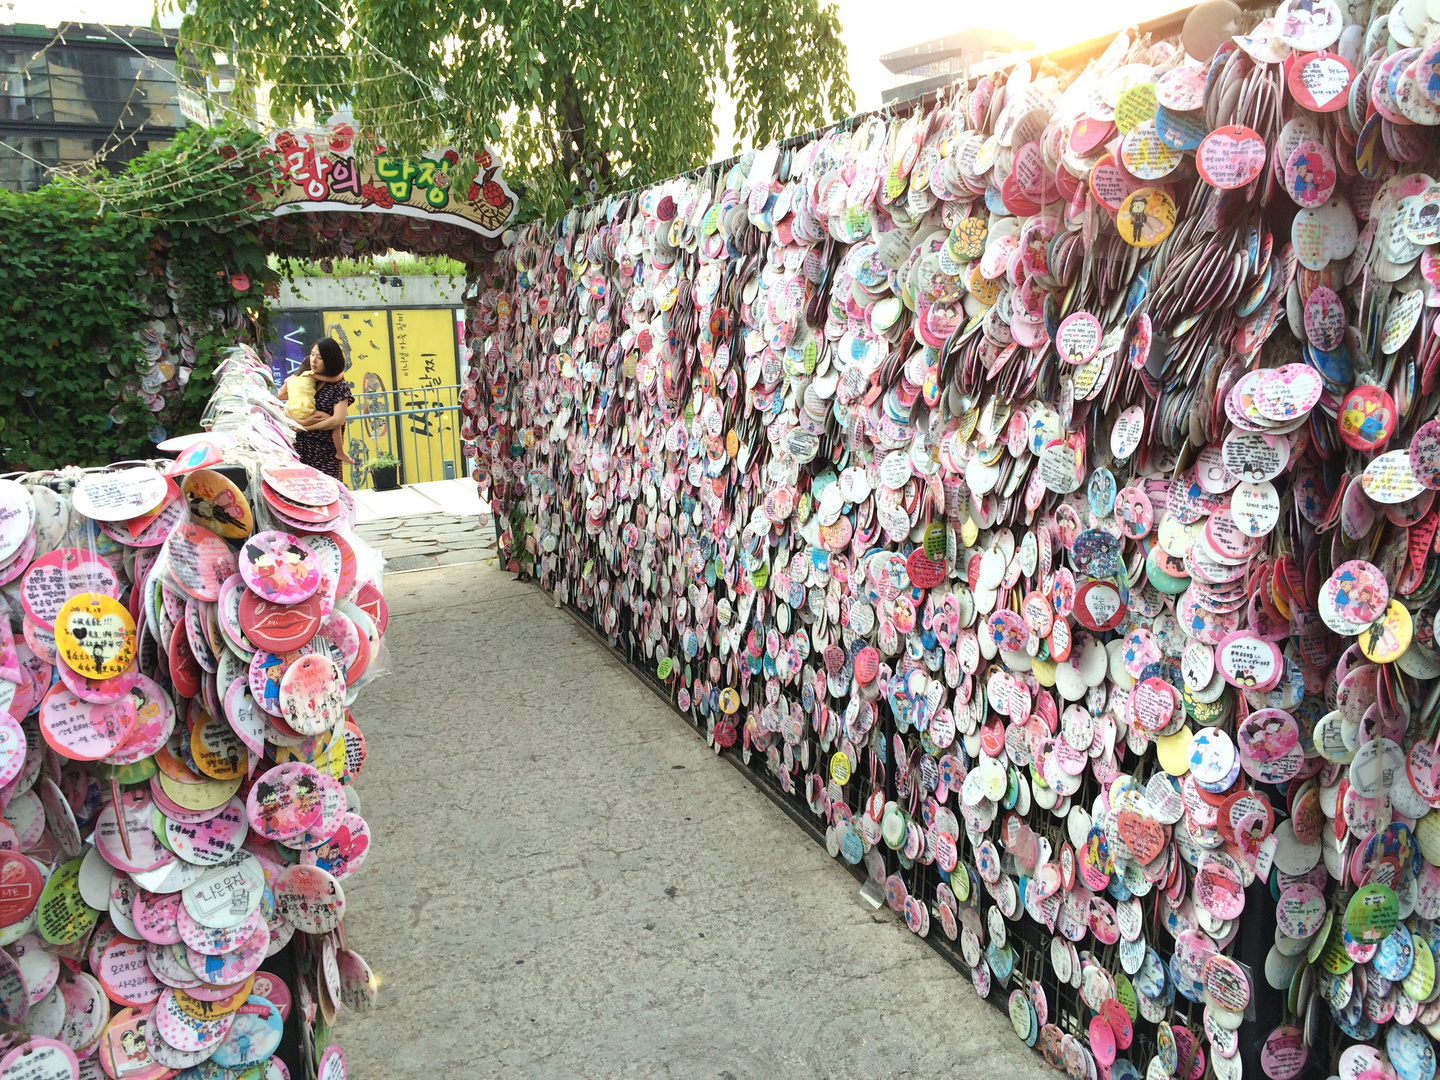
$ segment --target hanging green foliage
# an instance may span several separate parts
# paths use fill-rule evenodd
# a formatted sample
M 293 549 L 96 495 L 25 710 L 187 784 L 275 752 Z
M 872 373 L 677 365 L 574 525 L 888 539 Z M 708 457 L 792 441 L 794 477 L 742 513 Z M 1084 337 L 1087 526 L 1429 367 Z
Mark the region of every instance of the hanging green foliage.
M 250 338 L 264 314 L 263 291 L 276 279 L 256 238 L 259 200 L 272 171 L 258 136 L 242 128 L 184 129 L 170 147 L 145 153 L 117 177 L 59 178 L 30 193 L 0 192 L 0 316 L 0 469 L 39 469 L 153 456 L 155 438 L 194 429 L 212 388 L 211 376 L 219 350 L 239 337 Z
M 835 6 L 823 0 L 639 0 L 588 0 L 458 0 L 440 5 L 402 0 L 196 0 L 182 25 L 182 57 L 193 70 L 213 70 L 216 49 L 230 53 L 241 70 L 232 103 L 246 107 L 260 81 L 274 82 L 268 99 L 277 122 L 308 106 L 322 119 L 349 103 L 360 125 L 398 154 L 415 154 L 447 144 L 475 150 L 488 142 L 502 151 L 508 178 L 524 186 L 528 212 L 552 217 L 579 195 L 612 191 L 704 164 L 716 138 L 712 104 L 722 91 L 735 102 L 737 140 L 761 144 L 844 115 L 853 105 Z M 461 167 L 475 168 L 467 154 Z

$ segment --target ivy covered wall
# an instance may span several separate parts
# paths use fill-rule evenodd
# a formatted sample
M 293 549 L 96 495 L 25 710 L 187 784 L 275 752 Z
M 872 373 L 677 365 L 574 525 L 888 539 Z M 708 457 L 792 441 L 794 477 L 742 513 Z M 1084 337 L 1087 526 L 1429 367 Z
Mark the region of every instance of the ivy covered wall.
M 194 428 L 211 390 L 210 377 L 219 349 L 236 340 L 254 340 L 265 326 L 264 294 L 279 282 L 259 239 L 260 204 L 275 167 L 259 136 L 240 128 L 187 128 L 170 147 L 143 155 L 117 176 L 58 178 L 32 193 L 0 193 L 0 470 L 39 469 L 153 456 L 153 442 Z

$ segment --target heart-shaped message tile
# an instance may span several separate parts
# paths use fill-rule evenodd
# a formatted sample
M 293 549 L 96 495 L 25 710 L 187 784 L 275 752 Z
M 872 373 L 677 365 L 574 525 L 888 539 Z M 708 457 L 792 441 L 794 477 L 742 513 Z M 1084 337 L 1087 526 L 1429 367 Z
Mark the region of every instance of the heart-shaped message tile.
M 1135 719 L 1141 728 L 1150 732 L 1156 732 L 1165 728 L 1172 720 L 1176 707 L 1175 696 L 1169 685 L 1162 680 L 1152 677 L 1144 680 L 1134 688 L 1131 699 L 1133 706 Z
M 1316 112 L 1331 112 L 1345 107 L 1351 83 L 1356 73 L 1354 68 L 1344 57 L 1334 53 L 1308 53 L 1297 58 L 1287 74 L 1287 85 L 1295 99 L 1303 108 Z
M 1131 810 L 1122 810 L 1117 818 L 1117 827 L 1126 845 L 1142 864 L 1150 864 L 1163 852 L 1169 839 L 1168 827 L 1153 819 L 1139 814 Z

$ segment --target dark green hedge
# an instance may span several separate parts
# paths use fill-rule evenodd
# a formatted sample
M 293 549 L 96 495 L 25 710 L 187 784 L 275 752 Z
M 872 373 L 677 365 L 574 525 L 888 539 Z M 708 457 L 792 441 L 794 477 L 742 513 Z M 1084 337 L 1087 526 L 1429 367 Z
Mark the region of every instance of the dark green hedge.
M 238 337 L 250 339 L 265 317 L 263 292 L 277 280 L 256 237 L 254 213 L 271 168 L 258 136 L 241 128 L 184 130 L 171 147 L 138 157 L 120 176 L 56 179 L 31 194 L 0 191 L 0 470 L 53 468 L 69 463 L 88 465 L 153 455 L 152 435 L 194 430 L 211 389 L 211 373 L 220 349 Z M 148 367 L 135 332 L 160 316 L 195 327 L 196 364 L 185 387 L 173 381 L 157 391 L 165 398 L 164 411 L 155 414 L 140 397 L 140 373 Z M 184 295 L 173 301 L 167 294 L 166 268 L 185 282 Z M 221 315 L 236 304 L 242 314 L 241 328 L 220 326 Z M 231 285 L 233 274 L 247 273 L 251 286 L 242 293 Z

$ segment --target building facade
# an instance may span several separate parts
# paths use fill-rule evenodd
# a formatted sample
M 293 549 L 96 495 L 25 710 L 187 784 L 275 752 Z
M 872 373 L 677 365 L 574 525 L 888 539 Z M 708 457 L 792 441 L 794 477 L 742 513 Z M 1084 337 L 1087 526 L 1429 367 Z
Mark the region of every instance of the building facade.
M 52 28 L 29 24 L 0 24 L 0 186 L 17 191 L 32 190 L 42 184 L 54 168 L 73 169 L 91 163 L 114 171 L 149 149 L 165 146 L 187 122 L 181 94 L 198 103 L 198 95 L 176 83 L 176 33 L 137 27 L 72 23 Z

